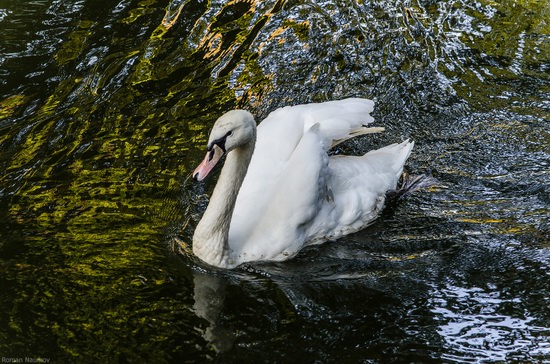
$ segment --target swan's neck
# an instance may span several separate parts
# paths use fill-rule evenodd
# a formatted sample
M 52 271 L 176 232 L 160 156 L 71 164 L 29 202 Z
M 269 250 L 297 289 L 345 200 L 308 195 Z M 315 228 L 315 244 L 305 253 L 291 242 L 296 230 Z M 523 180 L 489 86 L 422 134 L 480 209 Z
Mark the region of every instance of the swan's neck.
M 232 252 L 228 242 L 231 219 L 239 191 L 245 177 L 254 150 L 255 140 L 253 140 L 245 145 L 235 149 L 228 153 L 223 167 L 207 208 L 195 231 L 193 238 L 193 250 L 194 254 L 207 263 L 219 267 L 232 268 L 238 264 L 232 257 Z

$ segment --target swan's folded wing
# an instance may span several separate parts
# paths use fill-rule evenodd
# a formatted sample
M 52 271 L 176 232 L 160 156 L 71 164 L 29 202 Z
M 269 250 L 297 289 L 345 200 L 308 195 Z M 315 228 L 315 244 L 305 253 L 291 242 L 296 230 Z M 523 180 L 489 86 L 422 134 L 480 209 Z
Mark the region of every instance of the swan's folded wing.
M 254 259 L 262 259 L 279 260 L 295 254 L 302 248 L 307 234 L 307 227 L 319 212 L 326 187 L 328 164 L 328 157 L 322 145 L 319 126 L 317 123 L 305 133 L 285 165 L 282 172 L 275 180 L 269 196 L 265 195 L 259 197 L 264 200 L 263 207 L 256 215 L 246 217 L 240 214 L 245 210 L 233 215 L 241 226 L 233 227 L 234 219 L 232 222 L 233 246 Z
M 373 121 L 369 113 L 373 110 L 373 101 L 366 99 L 353 98 L 322 103 L 302 105 L 287 107 L 274 111 L 258 126 L 256 147 L 241 190 L 246 192 L 239 194 L 237 205 L 243 204 L 249 207 L 253 213 L 257 208 L 261 211 L 263 207 L 254 207 L 267 203 L 266 197 L 271 195 L 277 181 L 304 135 L 314 124 L 318 124 L 317 134 L 324 149 L 328 150 L 334 142 L 347 139 L 351 135 L 362 134 L 357 130 Z
M 280 157 L 287 159 L 303 135 L 307 131 L 315 124 L 319 124 L 319 134 L 328 150 L 333 140 L 346 139 L 351 135 L 355 134 L 363 127 L 375 121 L 370 114 L 373 110 L 374 104 L 372 100 L 357 98 L 347 98 L 349 99 L 285 107 L 272 112 L 260 125 L 259 129 L 265 129 L 266 134 L 275 136 L 288 138 L 288 144 L 285 140 L 286 148 L 280 150 Z M 277 139 L 270 139 L 270 143 L 278 143 Z
M 346 99 L 336 101 L 287 107 L 274 111 L 258 126 L 256 147 L 245 178 L 238 196 L 232 219 L 229 239 L 230 245 L 235 246 L 248 239 L 268 209 L 274 209 L 275 197 L 288 183 L 289 187 L 301 185 L 304 166 L 311 168 L 327 161 L 326 152 L 335 140 L 346 139 L 364 125 L 370 124 L 373 120 L 369 114 L 373 108 L 373 102 L 365 99 Z M 280 198 L 288 198 L 293 200 L 296 195 L 288 194 Z M 315 139 L 315 148 L 310 144 Z M 298 151 L 299 146 L 303 149 L 312 149 Z

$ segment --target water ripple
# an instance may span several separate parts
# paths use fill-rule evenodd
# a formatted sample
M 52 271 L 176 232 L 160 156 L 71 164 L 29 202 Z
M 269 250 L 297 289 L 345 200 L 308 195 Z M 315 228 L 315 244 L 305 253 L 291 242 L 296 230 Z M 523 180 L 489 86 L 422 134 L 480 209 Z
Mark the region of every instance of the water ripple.
M 494 362 L 542 358 L 550 352 L 550 345 L 547 341 L 550 329 L 536 325 L 537 320 L 528 313 L 506 315 L 502 314 L 503 308 L 521 305 L 520 298 L 502 298 L 500 290 L 490 291 L 475 287 L 464 287 L 448 286 L 441 290 L 433 291 L 430 306 L 439 323 L 438 333 L 444 338 L 446 346 L 451 350 L 441 358 L 462 363 L 475 363 Z

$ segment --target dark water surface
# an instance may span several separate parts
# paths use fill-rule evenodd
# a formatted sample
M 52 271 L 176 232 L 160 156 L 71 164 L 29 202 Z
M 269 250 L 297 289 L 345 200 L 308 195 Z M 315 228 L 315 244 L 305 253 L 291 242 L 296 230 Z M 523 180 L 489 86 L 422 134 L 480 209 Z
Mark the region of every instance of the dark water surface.
M 53 362 L 228 362 L 407 363 L 550 362 L 550 4 L 546 1 L 308 1 L 28 0 L 1 0 L 0 5 L 0 354 L 4 358 L 48 358 Z M 202 156 L 207 133 L 217 116 L 233 107 L 249 108 L 259 119 L 283 105 L 331 100 L 354 96 L 375 98 L 377 125 L 386 126 L 386 134 L 350 142 L 341 148 L 346 153 L 359 153 L 410 137 L 417 143 L 407 168 L 411 173 L 431 173 L 440 183 L 388 209 L 374 225 L 343 240 L 307 249 L 290 262 L 249 266 L 233 271 L 214 271 L 201 265 L 189 252 L 192 234 L 216 180 L 196 185 L 187 178 Z

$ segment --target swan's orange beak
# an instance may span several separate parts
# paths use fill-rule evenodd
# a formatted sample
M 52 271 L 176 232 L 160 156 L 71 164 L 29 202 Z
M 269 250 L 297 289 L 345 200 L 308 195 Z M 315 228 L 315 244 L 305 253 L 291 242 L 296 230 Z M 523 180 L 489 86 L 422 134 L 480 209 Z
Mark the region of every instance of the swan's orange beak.
M 205 158 L 199 166 L 194 170 L 193 174 L 193 178 L 198 181 L 202 181 L 211 171 L 224 154 L 223 150 L 215 144 L 214 144 L 211 150 L 207 152 Z

